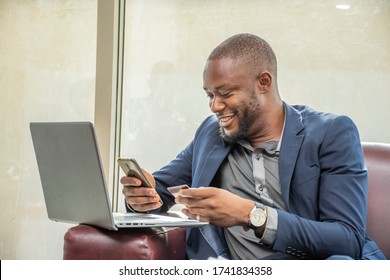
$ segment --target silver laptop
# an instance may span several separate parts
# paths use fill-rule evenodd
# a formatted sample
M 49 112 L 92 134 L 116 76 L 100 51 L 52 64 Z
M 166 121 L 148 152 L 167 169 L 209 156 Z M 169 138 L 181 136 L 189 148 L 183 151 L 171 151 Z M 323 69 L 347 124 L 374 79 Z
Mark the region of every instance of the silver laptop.
M 92 225 L 112 230 L 120 228 L 139 227 L 186 227 L 203 226 L 207 223 L 191 219 L 174 217 L 163 215 L 136 213 L 113 213 L 105 181 L 93 124 L 89 122 L 62 122 L 50 123 L 36 122 L 30 124 L 30 128 L 47 210 L 49 219 L 62 222 Z

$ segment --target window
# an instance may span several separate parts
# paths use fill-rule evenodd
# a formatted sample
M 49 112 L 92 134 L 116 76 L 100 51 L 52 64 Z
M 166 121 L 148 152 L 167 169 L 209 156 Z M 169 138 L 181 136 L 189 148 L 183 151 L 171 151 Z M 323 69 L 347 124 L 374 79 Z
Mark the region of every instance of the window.
M 337 1 L 236 1 L 218 0 L 212 1 L 184 0 L 127 0 L 125 14 L 123 92 L 121 122 L 120 155 L 136 157 L 144 168 L 152 172 L 170 161 L 189 143 L 202 120 L 211 113 L 202 86 L 202 72 L 207 57 L 214 47 L 233 34 L 247 32 L 256 34 L 268 41 L 274 49 L 278 60 L 278 81 L 280 94 L 284 100 L 292 104 L 308 104 L 316 109 L 349 115 L 358 125 L 363 140 L 390 142 L 390 127 L 377 128 L 377 123 L 390 117 L 387 107 L 389 100 L 387 93 L 390 89 L 390 41 L 387 35 L 390 18 L 390 4 L 383 1 L 349 1 L 349 6 L 337 6 Z

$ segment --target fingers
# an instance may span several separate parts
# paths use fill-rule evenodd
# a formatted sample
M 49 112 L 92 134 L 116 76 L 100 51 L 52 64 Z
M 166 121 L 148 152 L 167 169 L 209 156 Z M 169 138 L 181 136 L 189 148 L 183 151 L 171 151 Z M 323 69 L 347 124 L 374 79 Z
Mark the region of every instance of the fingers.
M 182 211 L 184 214 L 193 219 L 197 219 L 197 220 L 210 222 L 211 213 L 209 213 L 213 211 L 213 207 L 212 205 L 214 188 L 208 188 L 186 189 L 180 191 L 175 199 L 176 203 L 184 204 L 185 208 Z
M 192 209 L 192 210 L 184 208 L 182 211 L 185 215 L 192 219 L 195 219 L 199 221 L 206 222 L 210 222 L 209 218 L 208 216 L 199 214 L 200 212 L 201 214 L 201 209 Z
M 142 184 L 140 180 L 134 177 L 130 177 L 124 176 L 126 177 L 122 177 L 120 181 L 123 186 L 122 192 L 125 197 L 127 203 L 136 211 L 143 212 L 151 210 L 156 209 L 162 206 L 162 202 L 159 195 L 154 188 L 146 187 L 142 186 Z
M 145 212 L 160 208 L 162 205 L 162 204 L 159 199 L 159 201 L 157 202 L 145 204 L 130 204 L 134 211 L 135 210 L 137 212 Z
M 186 197 L 196 199 L 202 199 L 207 198 L 213 195 L 215 188 L 211 187 L 207 188 L 203 187 L 198 187 L 200 188 L 196 188 L 182 189 L 179 193 L 179 195 L 182 197 Z
M 146 170 L 142 169 L 142 171 L 147 179 L 151 185 L 151 186 L 155 187 L 156 185 L 155 179 L 154 179 L 153 175 L 152 175 L 148 172 Z
M 151 210 L 156 209 L 162 206 L 162 202 L 159 195 L 154 189 L 150 188 L 143 187 L 125 186 L 122 191 L 123 195 L 124 195 L 127 202 L 135 211 L 145 212 Z
M 182 204 L 187 208 L 182 210 L 184 214 L 193 219 L 198 219 L 202 221 L 206 221 L 217 226 L 224 227 L 228 227 L 247 224 L 248 215 L 254 204 L 252 201 L 242 198 L 232 193 L 222 189 L 210 187 L 207 188 L 191 189 L 180 191 L 175 201 Z
M 127 200 L 132 200 L 130 201 L 138 204 L 144 202 L 141 200 L 145 200 L 145 203 L 152 202 L 153 202 L 153 199 L 160 198 L 155 190 L 155 189 L 150 188 L 146 187 L 124 186 L 122 190 L 123 195 L 125 196 Z
M 121 178 L 120 183 L 124 186 L 141 186 L 142 183 L 141 180 L 137 179 L 138 178 L 125 176 Z
M 201 208 L 211 204 L 212 206 L 214 195 L 214 188 L 211 187 L 209 188 L 185 189 L 180 191 L 177 196 L 175 200 L 176 203 L 184 204 L 185 205 L 189 208 L 195 207 L 199 207 Z

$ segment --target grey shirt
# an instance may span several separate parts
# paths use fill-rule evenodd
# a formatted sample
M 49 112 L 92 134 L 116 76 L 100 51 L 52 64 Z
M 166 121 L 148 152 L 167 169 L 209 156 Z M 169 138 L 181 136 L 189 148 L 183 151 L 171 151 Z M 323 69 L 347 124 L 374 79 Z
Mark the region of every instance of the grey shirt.
M 278 166 L 280 145 L 275 141 L 268 142 L 255 149 L 246 141 L 240 141 L 233 147 L 231 152 L 220 167 L 212 183 L 214 186 L 218 186 L 242 197 L 264 205 L 267 209 L 268 215 L 266 227 L 265 231 L 261 239 L 256 237 L 253 230 L 245 231 L 242 226 L 237 226 L 225 229 L 225 237 L 233 259 L 261 259 L 274 252 L 267 248 L 272 245 L 276 236 L 278 214 L 276 208 L 282 209 L 286 208 L 282 198 L 282 194 L 279 179 L 279 170 Z

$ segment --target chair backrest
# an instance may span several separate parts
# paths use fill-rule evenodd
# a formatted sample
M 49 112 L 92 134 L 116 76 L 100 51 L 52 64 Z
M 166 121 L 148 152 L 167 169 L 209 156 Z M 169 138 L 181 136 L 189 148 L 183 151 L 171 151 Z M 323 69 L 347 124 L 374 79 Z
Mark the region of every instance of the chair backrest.
M 365 161 L 368 171 L 368 206 L 367 231 L 369 235 L 377 244 L 387 258 L 390 258 L 390 144 L 362 142 Z

